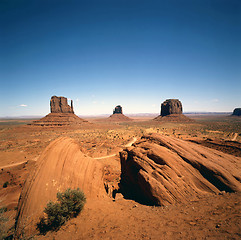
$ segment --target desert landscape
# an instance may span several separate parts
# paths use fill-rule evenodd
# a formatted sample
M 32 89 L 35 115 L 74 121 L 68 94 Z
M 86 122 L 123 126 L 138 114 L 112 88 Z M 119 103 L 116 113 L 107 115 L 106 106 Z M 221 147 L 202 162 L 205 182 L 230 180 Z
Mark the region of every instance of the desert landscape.
M 39 120 L 1 120 L 0 127 L 1 150 L 0 155 L 1 172 L 0 177 L 0 205 L 2 210 L 1 230 L 5 237 L 19 239 L 240 239 L 241 233 L 241 122 L 240 116 L 220 115 L 183 115 L 180 101 L 170 99 L 163 103 L 160 116 L 155 118 L 139 117 L 127 121 L 119 105 L 113 113 L 119 121 L 113 121 L 108 118 L 79 119 L 74 113 L 73 109 L 69 112 L 67 101 L 61 101 L 60 97 L 51 98 L 51 113 Z M 57 231 L 49 231 L 43 235 L 35 228 L 49 200 L 56 200 L 56 193 L 69 188 L 75 189 L 79 187 L 83 190 L 87 199 L 83 211 L 75 218 L 70 219 Z M 55 105 L 61 106 L 56 111 Z
M 241 54 L 241 0 L 235 0 L 88 0 L 20 0 L 0 0 L 0 240 L 100 240 L 202 240 L 241 239 L 241 82 L 240 78 Z

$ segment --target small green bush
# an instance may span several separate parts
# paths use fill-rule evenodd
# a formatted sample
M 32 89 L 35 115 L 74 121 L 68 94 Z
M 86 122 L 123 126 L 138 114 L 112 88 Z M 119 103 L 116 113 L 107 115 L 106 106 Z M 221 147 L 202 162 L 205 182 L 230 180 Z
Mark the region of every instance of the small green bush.
M 86 199 L 84 193 L 78 189 L 76 190 L 67 189 L 64 193 L 57 193 L 57 198 L 61 205 L 61 206 L 63 213 L 63 214 L 67 219 L 72 217 L 76 217 L 80 212 L 83 208 L 86 201 Z
M 79 188 L 75 190 L 69 189 L 62 193 L 57 193 L 57 202 L 55 203 L 51 201 L 47 204 L 47 206 L 44 211 L 45 214 L 46 212 L 47 217 L 42 217 L 37 225 L 37 229 L 39 230 L 41 234 L 45 234 L 47 231 L 52 230 L 57 230 L 68 220 L 73 217 L 76 217 L 80 212 L 83 208 L 86 201 L 85 195 L 84 194 Z

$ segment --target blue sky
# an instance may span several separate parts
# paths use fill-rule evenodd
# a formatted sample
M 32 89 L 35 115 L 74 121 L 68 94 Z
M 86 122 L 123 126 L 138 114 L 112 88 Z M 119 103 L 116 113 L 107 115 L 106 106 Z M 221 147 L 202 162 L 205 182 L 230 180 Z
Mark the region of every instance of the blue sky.
M 232 111 L 236 107 L 241 107 L 241 1 L 237 0 L 126 0 L 78 0 L 74 1 L 50 0 L 21 0 L 0 0 L 0 116 L 46 115 L 49 111 L 49 102 L 52 95 L 63 96 L 74 100 L 74 107 L 76 114 L 80 115 L 112 113 L 113 108 L 118 104 L 122 105 L 124 113 L 160 113 L 160 104 L 167 98 L 179 98 L 183 104 L 184 111 Z

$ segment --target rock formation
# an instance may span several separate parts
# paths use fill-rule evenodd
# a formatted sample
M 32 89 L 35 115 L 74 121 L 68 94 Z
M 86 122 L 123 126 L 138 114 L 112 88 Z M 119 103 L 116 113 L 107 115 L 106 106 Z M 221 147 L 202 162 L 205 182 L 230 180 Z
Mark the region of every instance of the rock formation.
M 96 160 L 86 156 L 80 151 L 79 146 L 73 139 L 62 137 L 55 140 L 44 150 L 39 159 L 35 168 L 35 170 L 27 179 L 20 197 L 18 208 L 17 223 L 16 227 L 17 239 L 22 239 L 20 235 L 24 228 L 25 237 L 31 235 L 36 232 L 36 224 L 43 215 L 43 211 L 49 201 L 56 201 L 56 193 L 64 191 L 68 188 L 75 189 L 80 188 L 84 192 L 87 199 L 92 199 L 105 198 L 106 194 L 103 181 L 103 165 Z
M 134 143 L 132 147 L 128 148 L 120 153 L 121 163 L 121 182 L 122 190 L 127 196 L 148 204 L 161 205 L 172 204 L 178 202 L 184 203 L 192 200 L 196 200 L 202 196 L 212 194 L 217 194 L 223 191 L 228 192 L 241 192 L 241 158 L 201 146 L 197 144 L 185 141 L 177 138 L 164 136 L 157 134 L 150 134 L 143 137 L 138 142 Z
M 159 116 L 154 119 L 154 120 L 159 121 L 163 121 L 180 122 L 188 122 L 192 121 L 192 120 L 182 114 L 183 109 L 182 108 L 182 103 L 177 99 L 168 99 L 162 103 L 161 106 L 161 111 Z
M 63 97 L 52 96 L 50 102 L 51 113 L 74 113 L 73 108 L 73 102 L 71 99 L 71 106 L 69 106 L 67 102 L 67 98 Z
M 47 115 L 39 120 L 35 121 L 29 125 L 34 126 L 45 126 L 56 127 L 69 126 L 73 127 L 78 126 L 84 124 L 90 124 L 89 122 L 80 118 L 74 114 L 73 106 L 73 102 L 71 99 L 71 106 L 69 106 L 67 102 L 67 98 L 63 97 L 52 96 L 50 101 L 50 105 L 51 113 Z
M 232 115 L 235 116 L 241 116 L 241 108 L 235 108 Z
M 181 102 L 177 99 L 168 99 L 162 103 L 161 106 L 161 116 L 166 116 L 172 114 L 182 114 L 182 106 Z
M 108 119 L 107 117 L 107 121 L 116 122 L 132 121 L 133 120 L 123 114 L 122 107 L 119 105 L 117 105 L 113 111 L 113 113 Z
M 118 107 L 117 105 L 113 111 L 113 114 L 123 114 L 122 109 L 122 108 L 119 104 Z

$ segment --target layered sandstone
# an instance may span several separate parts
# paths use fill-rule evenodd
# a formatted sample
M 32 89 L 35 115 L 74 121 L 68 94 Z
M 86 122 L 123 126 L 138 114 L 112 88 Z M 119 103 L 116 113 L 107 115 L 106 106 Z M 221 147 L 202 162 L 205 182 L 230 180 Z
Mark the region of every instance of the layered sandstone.
M 151 134 L 143 137 L 131 147 L 125 150 L 120 153 L 121 163 L 121 183 L 123 192 L 133 198 L 148 204 L 160 205 L 173 204 L 178 202 L 183 203 L 211 194 L 218 194 L 223 191 L 228 192 L 241 192 L 241 158 L 227 154 L 176 138 L 172 137 L 163 136 L 159 134 Z
M 68 105 L 67 98 L 63 97 L 52 96 L 50 101 L 50 105 L 51 113 L 74 113 L 73 106 L 73 100 L 71 100 L 71 106 Z
M 104 198 L 106 195 L 103 182 L 103 165 L 96 161 L 96 160 L 86 156 L 80 150 L 78 144 L 75 143 L 73 139 L 63 137 L 57 139 L 51 143 L 49 145 L 44 151 L 37 162 L 37 165 L 34 172 L 28 177 L 20 197 L 20 201 L 18 207 L 18 212 L 16 230 L 16 236 L 20 238 L 23 229 L 26 237 L 36 232 L 36 224 L 41 216 L 43 216 L 43 211 L 49 201 L 56 201 L 56 193 L 64 191 L 68 188 L 74 189 L 78 188 L 82 189 L 88 201 L 89 199 L 96 198 Z

